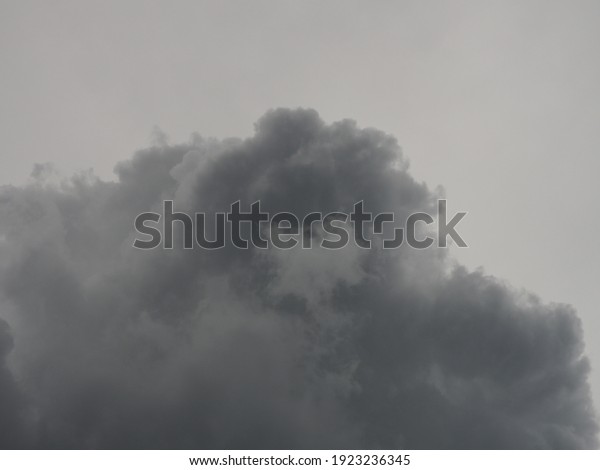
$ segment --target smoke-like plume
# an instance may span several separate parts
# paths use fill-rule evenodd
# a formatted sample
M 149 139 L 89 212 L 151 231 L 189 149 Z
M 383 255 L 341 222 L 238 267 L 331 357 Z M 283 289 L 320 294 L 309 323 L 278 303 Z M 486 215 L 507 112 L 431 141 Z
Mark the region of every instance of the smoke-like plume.
M 160 211 L 162 200 L 173 199 L 177 211 L 214 213 L 241 199 L 242 208 L 259 199 L 267 212 L 290 211 L 300 217 L 309 212 L 349 211 L 360 199 L 371 212 L 394 211 L 401 219 L 416 211 L 433 212 L 437 195 L 412 179 L 396 142 L 391 136 L 344 121 L 326 126 L 312 110 L 274 110 L 259 119 L 252 139 L 216 141 L 195 136 L 190 144 L 173 146 L 159 143 L 117 166 L 117 182 L 103 182 L 90 175 L 79 175 L 61 183 L 47 182 L 42 171 L 30 185 L 0 190 L 0 447 L 64 448 L 595 448 L 597 429 L 587 383 L 588 361 L 583 355 L 581 324 L 571 307 L 545 304 L 529 293 L 515 291 L 494 278 L 454 265 L 440 249 L 363 250 L 351 245 L 335 252 L 322 249 L 262 250 L 225 248 L 221 250 L 135 250 L 133 219 L 143 211 Z

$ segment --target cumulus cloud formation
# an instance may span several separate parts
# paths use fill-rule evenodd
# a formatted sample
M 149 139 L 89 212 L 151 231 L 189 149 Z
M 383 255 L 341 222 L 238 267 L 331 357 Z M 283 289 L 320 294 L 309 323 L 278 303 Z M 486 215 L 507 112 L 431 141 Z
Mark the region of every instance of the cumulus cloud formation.
M 589 367 L 583 348 L 581 325 L 574 311 L 567 305 L 547 305 L 529 293 L 515 290 L 492 277 L 456 266 L 441 249 L 364 250 L 350 245 L 343 249 L 241 250 L 229 247 L 221 250 L 138 250 L 132 247 L 134 218 L 143 211 L 160 211 L 162 200 L 173 199 L 177 211 L 216 213 L 240 199 L 244 208 L 258 199 L 267 212 L 290 211 L 300 217 L 312 211 L 349 213 L 360 199 L 371 212 L 394 211 L 401 219 L 418 210 L 433 213 L 438 194 L 412 179 L 395 139 L 379 131 L 359 128 L 351 120 L 326 125 L 313 110 L 270 110 L 258 121 L 254 137 L 219 141 L 194 136 L 188 144 L 170 146 L 161 141 L 117 166 L 118 181 L 105 182 L 88 173 L 58 182 L 45 177 L 52 172 L 39 166 L 30 185 L 0 189 L 0 448 L 595 448 L 597 428 L 587 382 Z

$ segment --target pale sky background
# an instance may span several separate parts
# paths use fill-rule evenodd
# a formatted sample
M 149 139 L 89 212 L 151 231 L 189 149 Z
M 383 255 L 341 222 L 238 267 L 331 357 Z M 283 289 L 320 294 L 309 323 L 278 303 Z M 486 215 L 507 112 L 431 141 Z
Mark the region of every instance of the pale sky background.
M 34 162 L 53 162 L 63 174 L 91 168 L 103 178 L 112 178 L 113 165 L 149 143 L 152 130 L 157 125 L 175 143 L 187 140 L 192 132 L 218 137 L 252 135 L 254 121 L 271 107 L 314 107 L 327 122 L 349 117 L 363 126 L 374 126 L 397 136 L 416 178 L 446 188 L 450 211 L 468 210 L 459 232 L 471 247 L 454 252 L 458 260 L 472 268 L 483 266 L 487 272 L 538 293 L 544 300 L 573 303 L 584 321 L 588 353 L 597 372 L 592 375 L 596 403 L 600 404 L 600 288 L 600 250 L 597 211 L 600 137 L 600 1 L 295 1 L 212 2 L 196 1 L 0 1 L 0 184 L 20 184 L 27 181 Z

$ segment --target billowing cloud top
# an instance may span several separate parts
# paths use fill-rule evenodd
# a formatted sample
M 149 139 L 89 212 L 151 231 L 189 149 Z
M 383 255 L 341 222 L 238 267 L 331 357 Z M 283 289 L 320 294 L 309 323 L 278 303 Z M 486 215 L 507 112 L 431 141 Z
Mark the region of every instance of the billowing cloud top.
M 597 429 L 587 383 L 588 361 L 583 355 L 581 324 L 571 307 L 545 304 L 531 294 L 515 291 L 495 278 L 454 265 L 439 249 L 365 250 L 352 246 L 332 252 L 320 248 L 283 250 L 135 250 L 133 220 L 142 211 L 159 210 L 164 199 L 173 199 L 178 211 L 224 212 L 238 198 L 244 207 L 259 199 L 268 212 L 349 211 L 360 199 L 371 212 L 393 211 L 402 217 L 416 211 L 434 211 L 436 195 L 410 176 L 395 139 L 374 129 L 359 129 L 351 120 L 325 125 L 315 111 L 279 109 L 262 116 L 251 139 L 218 141 L 196 137 L 187 145 L 149 147 L 117 166 L 117 182 L 104 182 L 85 174 L 60 183 L 48 183 L 42 170 L 27 187 L 3 187 L 0 196 L 0 448 L 595 448 Z

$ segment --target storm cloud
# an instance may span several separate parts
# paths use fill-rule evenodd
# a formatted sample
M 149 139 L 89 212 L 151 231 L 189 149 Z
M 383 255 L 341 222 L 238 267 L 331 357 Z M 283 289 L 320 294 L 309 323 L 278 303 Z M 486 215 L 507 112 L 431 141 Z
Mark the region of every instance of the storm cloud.
M 91 173 L 57 181 L 40 165 L 31 184 L 20 187 L 4 186 L 0 192 L 0 448 L 589 448 L 597 446 L 597 428 L 587 380 L 590 367 L 584 353 L 580 320 L 569 305 L 546 304 L 531 293 L 519 291 L 480 271 L 471 272 L 453 262 L 444 250 L 358 248 L 270 250 L 225 248 L 221 250 L 135 250 L 133 219 L 143 211 L 160 211 L 163 200 L 172 199 L 179 211 L 216 213 L 239 199 L 245 208 L 258 199 L 266 212 L 290 211 L 300 217 L 310 212 L 351 212 L 354 203 L 362 200 L 371 212 L 394 211 L 401 219 L 418 210 L 434 214 L 439 191 L 413 180 L 396 139 L 375 129 L 360 129 L 350 120 L 325 125 L 315 111 L 278 109 L 268 112 L 257 122 L 255 135 L 247 139 L 208 140 L 195 134 L 189 143 L 170 146 L 162 141 L 116 166 L 117 181 L 101 181 Z

